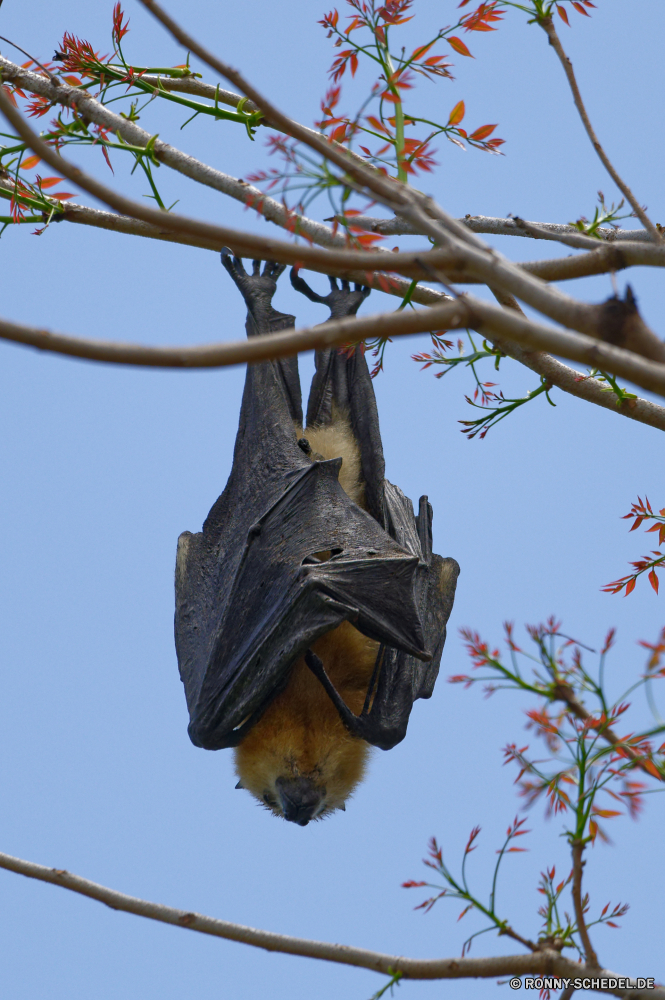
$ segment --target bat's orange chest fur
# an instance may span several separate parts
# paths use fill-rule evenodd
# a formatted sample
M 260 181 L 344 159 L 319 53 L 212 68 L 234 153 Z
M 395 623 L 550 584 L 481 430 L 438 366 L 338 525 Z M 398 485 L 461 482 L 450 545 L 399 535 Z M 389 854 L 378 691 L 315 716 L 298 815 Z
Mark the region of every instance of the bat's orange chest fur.
M 325 790 L 325 807 L 321 815 L 340 807 L 363 777 L 369 753 L 369 744 L 347 732 L 336 709 L 320 683 L 302 658 L 294 664 L 287 686 L 275 699 L 235 751 L 236 770 L 242 786 L 279 814 L 276 780 L 281 777 L 308 777 Z M 376 660 L 379 644 L 365 637 L 345 621 L 337 628 L 314 642 L 311 648 L 320 658 L 330 679 L 349 708 L 357 715 L 361 712 Z M 304 431 L 313 451 L 325 458 L 343 457 L 340 482 L 346 493 L 360 506 L 364 506 L 364 493 L 358 448 L 348 421 L 338 414 L 334 424 Z M 303 431 L 296 427 L 296 435 L 301 438 Z
M 235 752 L 236 769 L 242 785 L 267 804 L 276 801 L 275 784 L 279 777 L 307 776 L 326 789 L 326 812 L 340 807 L 363 776 L 369 752 L 368 744 L 348 733 L 327 694 L 302 657 L 294 666 L 287 686 L 275 699 Z M 312 649 L 320 657 L 333 684 L 351 710 L 358 715 L 361 711 L 376 659 L 378 644 L 362 635 L 348 623 L 344 623 L 312 644 Z

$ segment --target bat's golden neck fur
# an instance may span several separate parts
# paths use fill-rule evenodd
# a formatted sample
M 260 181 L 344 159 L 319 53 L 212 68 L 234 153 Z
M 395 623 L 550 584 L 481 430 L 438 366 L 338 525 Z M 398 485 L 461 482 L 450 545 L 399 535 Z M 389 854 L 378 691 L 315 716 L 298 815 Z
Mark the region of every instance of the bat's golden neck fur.
M 308 428 L 304 431 L 296 425 L 296 434 L 298 438 L 306 437 L 311 447 L 313 459 L 320 458 L 328 459 L 342 457 L 342 464 L 339 475 L 340 484 L 348 496 L 360 507 L 365 508 L 365 493 L 359 449 L 351 428 L 348 416 L 343 413 L 333 412 L 333 423 Z
M 240 784 L 277 815 L 282 815 L 277 779 L 309 778 L 321 792 L 321 803 L 314 819 L 344 807 L 344 802 L 364 776 L 370 748 L 366 742 L 351 735 L 345 728 L 336 709 L 320 683 L 302 658 L 294 664 L 287 686 L 275 699 L 235 751 L 235 765 Z M 361 712 L 376 660 L 378 643 L 365 637 L 345 621 L 337 628 L 315 641 L 311 648 L 319 656 L 330 679 L 349 708 L 356 714 Z M 296 426 L 296 436 L 307 438 L 312 449 L 312 459 L 343 457 L 339 480 L 347 495 L 364 508 L 364 492 L 359 451 L 347 418 L 337 413 L 334 424 L 303 430 Z

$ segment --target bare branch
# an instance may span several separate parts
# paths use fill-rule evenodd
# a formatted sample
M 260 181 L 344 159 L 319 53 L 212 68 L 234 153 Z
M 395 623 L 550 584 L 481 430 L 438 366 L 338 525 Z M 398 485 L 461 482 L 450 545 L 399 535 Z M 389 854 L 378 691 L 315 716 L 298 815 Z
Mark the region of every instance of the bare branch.
M 598 139 L 589 119 L 575 76 L 571 60 L 565 53 L 553 22 L 552 16 L 549 15 L 537 21 L 547 34 L 550 44 L 554 49 L 562 65 L 572 92 L 574 102 L 586 131 L 592 144 L 605 168 L 615 183 L 632 207 L 635 213 L 651 236 L 654 242 L 659 243 L 662 238 L 660 232 L 651 221 L 635 196 L 619 175 L 613 166 Z
M 465 296 L 422 310 L 397 312 L 366 317 L 350 317 L 315 327 L 252 338 L 248 341 L 193 347 L 152 347 L 85 340 L 5 321 L 0 322 L 0 337 L 44 350 L 100 361 L 158 367 L 212 367 L 259 361 L 294 354 L 301 351 L 366 340 L 379 336 L 388 337 L 442 329 L 473 328 L 491 340 L 497 337 L 516 342 L 523 348 L 539 351 L 549 351 L 615 374 L 665 397 L 665 365 L 649 362 L 632 353 L 588 337 L 549 327 L 482 301 Z
M 459 220 L 476 234 L 505 235 L 538 239 L 548 239 L 559 234 L 566 236 L 581 235 L 574 225 L 567 224 L 531 222 L 527 225 L 534 227 L 533 233 L 518 225 L 513 218 L 490 217 L 468 214 Z M 388 235 L 425 235 L 418 227 L 400 218 L 383 219 L 376 217 L 359 215 L 353 217 L 353 224 L 368 231 Z M 625 240 L 651 242 L 651 235 L 645 230 L 628 230 L 605 227 L 596 231 L 599 239 L 608 242 Z M 341 223 L 345 220 L 338 216 L 337 221 Z
M 573 869 L 573 877 L 572 892 L 577 928 L 583 947 L 587 965 L 596 969 L 599 965 L 597 956 L 590 939 L 584 916 L 584 904 L 582 896 L 582 878 L 584 863 L 582 855 L 584 848 L 583 844 L 575 841 L 572 845 Z
M 533 953 L 485 958 L 414 959 L 357 948 L 283 935 L 249 927 L 133 897 L 60 869 L 50 868 L 0 852 L 0 868 L 61 887 L 99 901 L 111 908 L 182 928 L 279 953 L 311 958 L 369 970 L 388 975 L 400 970 L 404 978 L 425 980 L 477 978 L 495 978 L 512 975 L 537 974 L 573 979 L 593 975 L 594 979 L 618 979 L 617 974 L 597 967 L 588 967 L 572 961 L 553 949 L 543 949 Z M 623 977 L 633 988 L 588 986 L 599 992 L 633 1000 L 665 1000 L 665 989 L 661 987 L 647 990 L 638 990 L 634 979 Z
M 559 281 L 619 271 L 636 265 L 665 267 L 665 247 L 656 247 L 652 244 L 625 244 L 620 245 L 600 245 L 591 253 L 539 261 L 516 262 L 517 267 L 546 281 Z M 217 251 L 219 247 L 219 241 L 187 234 L 177 234 L 130 217 L 102 211 L 72 202 L 62 203 L 62 215 L 57 216 L 57 221 L 66 221 L 116 232 Z M 410 286 L 410 281 L 392 276 L 389 285 L 375 273 L 336 267 L 331 260 L 326 260 L 325 273 L 347 278 L 400 297 L 404 297 Z M 482 284 L 481 279 L 461 268 L 449 266 L 449 281 L 459 284 Z M 429 290 L 419 284 L 411 299 L 421 304 L 430 304 L 441 299 L 441 293 Z M 13 194 L 14 184 L 9 179 L 0 177 L 0 187 Z M 267 258 L 266 252 L 254 249 L 253 254 L 261 259 Z
M 318 349 L 379 337 L 389 337 L 422 332 L 442 325 L 452 328 L 467 326 L 468 311 L 463 304 L 449 301 L 427 310 L 382 313 L 367 317 L 348 317 L 312 327 L 253 337 L 247 340 L 207 345 L 168 347 L 156 347 L 77 338 L 0 319 L 0 338 L 51 352 L 102 362 L 154 367 L 181 368 L 223 367 L 244 363 L 253 363 L 293 355 L 303 351 Z M 664 369 L 663 390 L 665 395 L 665 365 Z

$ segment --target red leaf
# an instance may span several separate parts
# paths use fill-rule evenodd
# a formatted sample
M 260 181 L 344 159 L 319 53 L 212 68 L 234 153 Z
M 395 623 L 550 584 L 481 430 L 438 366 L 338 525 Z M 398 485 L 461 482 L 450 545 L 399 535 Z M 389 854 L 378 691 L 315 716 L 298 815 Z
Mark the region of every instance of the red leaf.
M 68 199 L 74 197 L 74 193 L 60 192 L 50 194 L 50 198 L 63 201 Z
M 573 0 L 573 6 L 579 13 L 584 15 L 590 17 L 590 15 L 586 9 L 582 5 L 582 4 Z
M 627 596 L 632 592 L 635 587 L 636 583 L 636 578 L 632 578 L 627 584 L 625 590 L 625 595 L 623 596 Z
M 35 166 L 41 161 L 41 157 L 34 155 L 23 160 L 21 164 L 21 169 L 27 170 L 31 169 Z
M 415 60 L 421 59 L 423 55 L 430 50 L 435 43 L 436 39 L 435 40 L 425 45 L 416 48 L 412 53 L 410 59 Z
M 455 36 L 452 36 L 447 39 L 452 48 L 461 55 L 474 58 L 465 44 L 462 40 Z
M 465 112 L 465 105 L 463 100 L 458 102 L 452 110 L 449 117 L 448 125 L 456 125 L 463 120 Z
M 648 576 L 649 581 L 654 591 L 658 594 L 659 586 L 659 581 L 655 569 L 652 568 Z
M 492 125 L 486 125 L 479 128 L 475 131 L 469 136 L 470 139 L 478 141 L 487 138 L 498 125 L 494 124 Z
M 562 20 L 570 27 L 567 13 L 565 9 L 561 6 L 557 4 L 557 10 Z
M 74 87 L 81 87 L 81 80 L 76 77 L 72 76 L 64 76 L 63 79 L 69 84 Z
M 40 185 L 42 189 L 51 187 L 62 182 L 63 178 L 55 177 L 48 177 L 40 180 Z

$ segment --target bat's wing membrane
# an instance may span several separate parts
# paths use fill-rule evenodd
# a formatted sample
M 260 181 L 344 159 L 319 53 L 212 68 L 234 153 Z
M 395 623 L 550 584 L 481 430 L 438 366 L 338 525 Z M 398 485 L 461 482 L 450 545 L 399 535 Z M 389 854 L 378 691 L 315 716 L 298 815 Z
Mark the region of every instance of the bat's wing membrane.
M 295 470 L 282 494 L 264 514 L 250 524 L 232 557 L 236 569 L 230 576 L 230 552 L 206 550 L 200 536 L 187 536 L 178 587 L 178 648 L 182 674 L 188 691 L 191 720 L 189 733 L 195 744 L 214 749 L 238 742 L 283 684 L 294 661 L 320 636 L 347 619 L 369 637 L 427 659 L 417 595 L 418 557 L 398 545 L 369 515 L 349 500 L 337 481 L 340 459 L 310 464 L 305 470 Z M 202 588 L 203 581 L 227 579 L 228 586 Z M 205 591 L 209 602 L 204 609 L 200 598 Z

